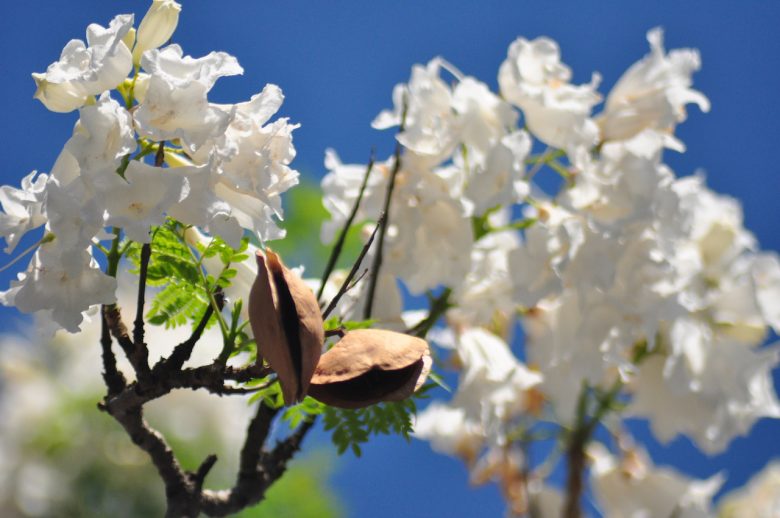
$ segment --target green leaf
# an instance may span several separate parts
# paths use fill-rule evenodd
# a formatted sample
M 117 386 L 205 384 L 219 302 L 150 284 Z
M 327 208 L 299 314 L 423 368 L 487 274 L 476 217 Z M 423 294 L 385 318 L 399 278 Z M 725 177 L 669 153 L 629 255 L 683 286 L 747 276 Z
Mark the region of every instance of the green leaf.
M 324 427 L 326 431 L 332 431 L 331 438 L 340 455 L 349 449 L 358 457 L 362 454 L 361 445 L 367 442 L 372 435 L 400 435 L 409 441 L 412 430 L 412 417 L 416 411 L 416 402 L 411 398 L 400 402 L 388 402 L 372 405 L 366 408 L 352 410 L 323 406 L 322 411 Z

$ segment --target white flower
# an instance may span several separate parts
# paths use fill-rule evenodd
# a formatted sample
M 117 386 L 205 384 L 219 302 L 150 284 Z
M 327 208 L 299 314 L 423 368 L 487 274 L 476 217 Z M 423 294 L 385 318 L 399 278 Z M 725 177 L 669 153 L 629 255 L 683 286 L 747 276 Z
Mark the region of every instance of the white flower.
M 672 50 L 667 56 L 663 48 L 663 29 L 655 28 L 647 32 L 647 39 L 651 47 L 651 53 L 630 67 L 618 81 L 607 97 L 604 113 L 597 119 L 602 131 L 604 140 L 621 140 L 630 138 L 646 128 L 650 128 L 671 134 L 676 124 L 686 119 L 685 104 L 696 103 L 702 111 L 707 112 L 710 107 L 708 99 L 701 93 L 691 88 L 691 75 L 701 67 L 698 51 L 691 49 Z M 672 143 L 672 147 L 683 150 L 680 143 Z
M 87 29 L 87 44 L 80 40 L 71 40 L 63 49 L 60 60 L 50 65 L 45 73 L 32 73 L 37 88 L 34 97 L 42 102 L 49 110 L 57 112 L 68 112 L 83 106 L 89 96 L 100 94 L 119 85 L 127 76 L 132 68 L 132 57 L 130 51 L 122 40 L 132 27 L 133 15 L 118 15 L 110 23 L 107 29 L 97 24 L 90 24 Z
M 105 92 L 96 104 L 82 107 L 79 112 L 80 118 L 74 129 L 73 135 L 64 146 L 77 161 L 80 169 L 79 173 L 85 181 L 98 190 L 104 190 L 113 186 L 115 177 L 123 159 L 137 149 L 132 118 L 128 111 Z
M 330 214 L 331 219 L 323 223 L 321 231 L 321 239 L 323 243 L 330 243 L 345 223 L 359 194 L 360 187 L 366 172 L 367 166 L 362 164 L 343 164 L 334 149 L 327 149 L 325 153 L 325 166 L 328 172 L 322 179 L 321 186 L 323 193 L 323 205 Z M 381 211 L 387 185 L 393 163 L 392 157 L 383 162 L 375 162 L 368 179 L 361 203 L 355 218 L 356 222 L 364 221 L 368 219 L 377 220 Z
M 142 55 L 146 50 L 155 49 L 166 43 L 171 37 L 177 26 L 181 9 L 181 5 L 173 0 L 153 0 L 152 4 L 142 20 L 136 33 L 136 41 L 133 50 L 133 61 L 136 65 L 140 64 Z
M 773 328 L 775 332 L 780 334 L 780 261 L 777 254 L 771 253 L 757 254 L 752 264 L 751 273 L 757 301 L 765 322 Z
M 510 253 L 509 266 L 517 303 L 531 308 L 543 298 L 560 292 L 562 288 L 561 274 L 566 264 L 585 239 L 582 219 L 561 207 L 550 204 L 544 204 L 535 212 L 539 219 L 525 231 L 525 242 Z
M 763 417 L 780 418 L 780 405 L 772 386 L 771 370 L 778 362 L 778 348 L 754 351 L 722 338 L 712 337 L 704 326 L 698 327 L 687 327 L 688 336 L 676 336 L 679 352 L 670 356 L 652 355 L 642 362 L 630 386 L 634 396 L 629 408 L 629 414 L 648 417 L 653 434 L 665 443 L 681 433 L 690 436 L 699 448 L 708 453 L 722 452 L 733 438 L 746 434 L 757 420 Z
M 618 308 L 599 299 L 596 293 L 588 293 L 590 299 L 569 290 L 559 297 L 544 299 L 523 317 L 523 327 L 526 333 L 526 349 L 527 361 L 538 369 L 543 376 L 543 381 L 539 387 L 546 399 L 552 403 L 552 410 L 560 423 L 573 423 L 578 398 L 585 380 L 590 386 L 607 388 L 614 380 L 619 368 L 628 362 L 624 357 L 625 351 L 632 343 L 633 323 L 626 321 Z
M 214 192 L 214 176 L 211 165 L 207 164 L 203 166 L 181 166 L 169 168 L 167 172 L 172 175 L 180 177 L 188 188 L 187 196 L 177 203 L 170 206 L 167 212 L 169 216 L 183 223 L 200 227 L 212 234 L 220 237 L 233 248 L 237 248 L 243 235 L 244 231 L 238 221 L 232 214 L 233 210 L 228 203 L 218 198 Z
M 676 226 L 686 233 L 686 238 L 693 244 L 702 264 L 702 276 L 714 280 L 720 277 L 724 270 L 728 270 L 735 258 L 745 252 L 756 248 L 756 241 L 752 234 L 744 229 L 742 209 L 739 201 L 730 197 L 716 194 L 706 187 L 703 177 L 696 176 L 678 179 L 672 187 L 680 198 L 681 211 Z
M 109 304 L 116 301 L 116 280 L 103 273 L 97 263 L 88 251 L 82 249 L 75 258 L 70 250 L 61 250 L 56 241 L 40 245 L 26 272 L 18 274 L 19 280 L 11 282 L 11 289 L 0 293 L 0 303 L 15 306 L 18 310 L 27 313 L 50 309 L 52 319 L 69 332 L 77 332 L 83 319 L 82 312 L 97 304 Z M 72 257 L 64 257 L 65 252 Z
M 155 49 L 145 52 L 141 62 L 144 70 L 150 74 L 149 85 L 142 102 L 135 113 L 135 119 L 139 135 L 158 141 L 181 138 L 188 150 L 194 152 L 208 140 L 222 135 L 230 122 L 233 114 L 208 102 L 207 94 L 219 77 L 240 74 L 244 72 L 234 57 L 222 52 L 213 52 L 202 58 L 185 57 L 179 45 L 170 45 L 161 50 Z
M 47 221 L 44 205 L 46 191 L 47 175 L 33 171 L 22 179 L 20 190 L 7 185 L 0 187 L 0 204 L 3 210 L 0 214 L 0 234 L 5 240 L 7 245 L 4 252 L 11 254 L 25 233 L 42 225 Z
M 485 155 L 511 128 L 516 127 L 518 115 L 511 105 L 490 91 L 485 84 L 471 77 L 464 77 L 455 85 L 452 97 L 452 107 L 457 115 L 460 141 L 470 148 L 470 152 Z
M 125 180 L 103 194 L 107 215 L 106 225 L 121 227 L 130 239 L 139 242 L 146 243 L 150 241 L 149 227 L 163 224 L 165 215 L 167 209 L 187 196 L 189 187 L 182 177 L 166 169 L 150 166 L 138 161 L 131 161 L 125 172 Z
M 447 313 L 449 321 L 472 325 L 490 325 L 496 317 L 507 319 L 511 318 L 515 306 L 513 298 L 512 281 L 509 273 L 508 256 L 519 244 L 519 238 L 514 232 L 502 231 L 487 234 L 476 242 L 471 252 L 471 267 L 467 275 L 454 291 L 453 298 L 458 304 Z
M 505 342 L 499 337 L 480 328 L 469 328 L 459 335 L 456 344 L 456 352 L 459 362 L 463 367 L 459 380 L 458 389 L 451 405 L 463 408 L 467 418 L 480 423 L 493 444 L 504 444 L 506 431 L 503 425 L 507 420 L 520 414 L 530 405 L 526 392 L 541 383 L 542 377 L 539 373 L 533 372 L 516 359 Z
M 629 450 L 623 459 L 618 460 L 608 453 L 602 445 L 594 444 L 587 453 L 594 461 L 591 480 L 601 511 L 611 518 L 663 517 L 696 518 L 707 518 L 712 516 L 711 503 L 714 494 L 718 491 L 724 480 L 721 475 L 716 475 L 706 480 L 691 479 L 670 468 L 653 466 L 646 453 L 640 450 Z
M 563 203 L 586 213 L 601 225 L 618 231 L 635 222 L 650 222 L 670 206 L 677 203 L 677 195 L 671 190 L 674 176 L 671 170 L 660 162 L 664 139 L 660 134 L 647 129 L 628 141 L 610 142 L 603 145 L 598 160 L 590 162 L 576 177 L 575 186 L 561 194 Z
M 599 141 L 598 127 L 590 117 L 591 108 L 601 100 L 596 90 L 601 77 L 594 73 L 591 83 L 577 86 L 570 84 L 571 70 L 560 61 L 560 53 L 557 43 L 550 39 L 542 37 L 531 41 L 519 37 L 510 45 L 506 59 L 500 66 L 498 79 L 502 95 L 509 101 L 522 109 L 531 132 L 547 145 L 563 149 L 571 154 L 578 146 L 591 147 Z
M 244 228 L 254 232 L 261 241 L 284 238 L 284 231 L 278 228 L 274 218 L 283 219 L 281 194 L 299 183 L 299 173 L 289 166 L 296 154 L 292 141 L 292 132 L 300 126 L 291 124 L 284 118 L 268 123 L 269 119 L 281 106 L 283 99 L 281 89 L 275 85 L 266 85 L 262 92 L 253 96 L 250 101 L 230 107 L 221 107 L 225 112 L 232 111 L 234 116 L 222 136 L 214 142 L 213 147 L 205 146 L 194 158 L 201 161 L 206 160 L 205 151 L 209 148 L 215 172 L 212 181 L 215 195 L 231 207 L 230 215 Z
M 780 462 L 775 460 L 768 463 L 762 471 L 754 475 L 746 485 L 742 487 L 727 493 L 719 503 L 718 516 L 722 518 L 773 518 L 780 515 Z
M 455 115 L 452 109 L 452 92 L 448 85 L 440 78 L 440 71 L 445 62 L 440 58 L 434 58 L 426 66 L 414 65 L 409 83 L 396 85 L 393 92 L 394 109 L 381 112 L 372 123 L 372 128 L 383 129 L 404 124 L 403 130 L 396 139 L 407 149 L 435 163 L 439 162 L 452 152 L 456 142 L 458 132 L 455 123 Z
M 64 250 L 71 250 L 77 253 L 89 246 L 93 238 L 104 239 L 108 237 L 103 231 L 104 223 L 104 211 L 101 199 L 90 192 L 86 184 L 79 178 L 67 184 L 52 175 L 47 186 L 46 208 L 49 228 L 56 238 L 59 247 Z M 117 183 L 123 181 L 115 173 Z
M 522 201 L 528 194 L 530 190 L 528 183 L 523 178 L 525 170 L 524 162 L 530 152 L 532 143 L 530 137 L 525 131 L 519 130 L 504 136 L 485 151 L 484 156 L 477 155 L 472 163 L 461 164 L 456 159 L 456 164 L 467 169 L 469 173 L 465 177 L 466 186 L 463 193 L 466 198 L 474 205 L 473 209 L 474 215 L 480 215 L 499 206 L 503 206 Z
M 443 454 L 462 458 L 470 465 L 474 463 L 483 446 L 485 436 L 480 422 L 468 419 L 462 407 L 453 407 L 437 402 L 433 402 L 415 416 L 414 423 L 414 436 L 420 439 L 429 441 L 433 450 Z
M 402 198 L 391 208 L 390 215 L 390 228 L 388 232 L 389 239 L 385 251 L 384 263 L 391 272 L 402 278 L 412 293 L 418 294 L 441 285 L 457 285 L 468 272 L 470 265 L 470 257 L 467 251 L 471 249 L 473 242 L 473 233 L 469 219 L 464 216 L 460 203 L 446 196 L 429 201 L 414 199 L 409 200 L 412 204 L 404 206 Z

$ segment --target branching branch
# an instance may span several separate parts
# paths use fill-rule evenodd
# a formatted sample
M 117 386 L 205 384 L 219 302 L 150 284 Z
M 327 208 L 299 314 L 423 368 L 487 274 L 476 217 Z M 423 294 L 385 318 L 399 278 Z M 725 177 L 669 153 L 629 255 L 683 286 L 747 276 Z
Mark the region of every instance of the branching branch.
M 117 368 L 116 359 L 112 349 L 112 341 L 110 331 L 104 314 L 101 313 L 101 341 L 103 368 L 103 375 L 104 381 L 107 387 L 109 396 L 115 395 L 121 392 L 126 386 L 126 380 L 124 376 Z
M 190 357 L 195 345 L 200 339 L 211 317 L 214 313 L 214 307 L 209 303 L 201 319 L 194 329 L 191 335 L 188 339 L 176 346 L 173 352 L 169 358 L 155 365 L 155 370 L 161 369 L 170 370 L 180 369 L 183 365 Z M 224 297 L 221 288 L 218 288 L 214 295 L 218 306 L 221 310 L 224 304 Z
M 148 357 L 148 349 L 144 339 L 145 332 L 144 311 L 148 267 L 151 256 L 151 247 L 150 243 L 144 243 L 141 248 L 140 263 L 139 280 L 136 311 L 136 317 L 134 322 L 133 337 L 133 351 L 130 359 L 137 371 L 139 377 L 148 377 L 150 373 Z
M 133 363 L 134 353 L 134 344 L 128 333 L 127 328 L 124 323 L 118 306 L 114 304 L 102 306 L 102 312 L 103 318 L 106 323 L 111 335 L 115 338 L 129 360 Z

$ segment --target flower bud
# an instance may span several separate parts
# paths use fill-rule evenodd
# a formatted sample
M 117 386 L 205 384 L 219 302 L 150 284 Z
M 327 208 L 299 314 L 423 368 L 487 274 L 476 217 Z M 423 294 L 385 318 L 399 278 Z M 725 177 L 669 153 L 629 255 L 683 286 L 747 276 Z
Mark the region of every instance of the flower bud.
M 404 334 L 385 330 L 363 329 L 349 332 L 327 352 L 323 354 L 312 378 L 308 394 L 314 398 L 328 405 L 348 409 L 360 408 L 384 401 L 400 401 L 412 395 L 423 383 L 427 377 L 432 362 L 427 343 L 422 339 Z
M 277 374 L 280 383 L 285 404 L 290 405 L 301 401 L 306 394 L 315 368 L 319 360 L 324 339 L 323 320 L 315 295 L 303 280 L 286 268 L 275 253 L 267 249 L 264 256 L 259 250 L 256 255 L 258 272 L 249 296 L 249 319 L 258 349 L 258 363 L 265 358 Z
M 177 27 L 181 5 L 173 0 L 153 0 L 152 5 L 142 20 L 137 30 L 135 47 L 133 49 L 133 63 L 136 65 L 140 64 L 143 53 L 147 50 L 158 48 L 169 40 Z

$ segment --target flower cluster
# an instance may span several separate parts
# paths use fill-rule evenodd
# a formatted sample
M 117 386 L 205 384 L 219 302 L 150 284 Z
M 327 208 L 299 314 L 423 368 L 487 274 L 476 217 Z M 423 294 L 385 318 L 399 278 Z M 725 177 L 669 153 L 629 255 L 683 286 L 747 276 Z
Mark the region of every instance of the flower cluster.
M 298 183 L 298 173 L 289 166 L 295 155 L 291 133 L 297 126 L 284 119 L 271 120 L 284 100 L 280 88 L 270 84 L 248 101 L 232 105 L 210 103 L 209 92 L 219 78 L 244 72 L 234 57 L 219 51 L 197 58 L 185 55 L 180 45 L 166 44 L 176 28 L 180 7 L 174 0 L 155 0 L 136 31 L 132 15 L 117 15 L 106 28 L 96 24 L 88 26 L 86 42 L 74 39 L 65 46 L 59 59 L 43 73 L 32 74 L 38 89 L 34 96 L 55 113 L 79 110 L 79 120 L 49 174 L 32 173 L 23 179 L 20 189 L 4 186 L 1 191 L 0 235 L 6 240 L 6 253 L 11 253 L 25 233 L 46 226 L 29 266 L 0 298 L 1 302 L 26 312 L 47 311 L 58 325 L 72 332 L 78 330 L 85 312 L 95 305 L 115 302 L 116 280 L 102 271 L 92 253 L 97 249 L 110 253 L 100 242 L 122 234 L 134 242 L 149 243 L 151 229 L 169 218 L 199 228 L 237 248 L 245 230 L 254 234 L 261 242 L 285 236 L 275 221 L 282 218 L 281 194 Z M 155 165 L 145 161 L 156 156 Z
M 702 176 L 678 177 L 664 161 L 664 153 L 686 151 L 674 131 L 692 104 L 707 113 L 710 101 L 691 84 L 701 62 L 695 49 L 665 51 L 661 29 L 648 31 L 649 53 L 629 68 L 606 95 L 600 94 L 601 75 L 576 85 L 555 41 L 545 37 L 512 41 L 497 74 L 498 92 L 439 57 L 413 68 L 409 81 L 393 88 L 391 108 L 378 113 L 371 126 L 396 131 L 396 151 L 384 160 L 345 165 L 334 150 L 326 151 L 322 201 L 331 218 L 321 226 L 320 239 L 337 243 L 322 281 L 305 281 L 272 252 L 248 243 L 247 233 L 261 244 L 283 237 L 281 195 L 299 182 L 291 134 L 298 126 L 275 116 L 284 99 L 280 88 L 271 84 L 247 101 L 231 105 L 209 102 L 216 80 L 244 72 L 235 57 L 221 51 L 194 58 L 171 40 L 182 8 L 173 0 L 155 0 L 136 30 L 133 15 L 118 15 L 107 26 L 89 25 L 86 41 L 72 40 L 46 72 L 33 74 L 37 98 L 52 112 L 79 112 L 74 131 L 48 173 L 30 172 L 17 187 L 0 186 L 0 234 L 10 255 L 34 231 L 31 263 L 0 297 L 0 303 L 42 315 L 68 331 L 77 332 L 91 309 L 116 303 L 117 271 L 123 256 L 141 267 L 139 310 L 143 310 L 145 286 L 162 286 L 147 317 L 156 324 L 199 319 L 193 341 L 212 319 L 220 324 L 224 346 L 214 365 L 224 369 L 232 356 L 242 353 L 255 373 L 276 375 L 258 390 L 265 410 L 287 403 L 286 419 L 304 421 L 304 435 L 320 413 L 342 451 L 380 430 L 409 434 L 414 401 L 404 401 L 423 385 L 434 357 L 438 368 L 453 367 L 456 386 L 449 401 L 434 401 L 415 418 L 414 433 L 438 451 L 464 460 L 475 484 L 496 480 L 515 514 L 536 510 L 539 516 L 577 515 L 583 475 L 589 462 L 594 498 L 608 515 L 709 516 L 722 476 L 699 481 L 654 464 L 620 427 L 622 417 L 643 417 L 661 442 L 686 434 L 705 453 L 719 453 L 763 417 L 780 418 L 780 405 L 769 374 L 780 359 L 780 348 L 762 346 L 770 332 L 780 333 L 780 258 L 762 250 L 743 224 L 740 203 L 709 190 Z M 351 272 L 333 270 L 351 225 L 361 226 L 365 245 Z M 142 378 L 150 370 L 143 363 L 143 325 L 131 340 L 117 324 L 111 330 Z M 557 459 L 552 439 L 568 454 L 569 484 L 564 494 L 548 484 Z M 425 310 L 405 309 L 403 291 L 429 299 Z M 614 439 L 612 451 L 592 439 L 602 424 Z M 776 487 L 776 473 L 769 472 L 752 491 Z M 528 450 L 543 442 L 544 460 L 529 462 Z M 750 509 L 751 503 L 736 493 L 729 509 Z M 190 357 L 191 343 L 171 356 Z M 430 356 L 426 337 L 440 347 Z M 361 260 L 372 266 L 357 278 Z
M 688 49 L 665 51 L 661 29 L 648 31 L 649 54 L 630 67 L 606 96 L 601 113 L 593 113 L 602 100 L 597 73 L 588 84 L 574 84 L 557 44 L 548 38 L 514 40 L 498 72 L 499 94 L 440 58 L 414 67 L 409 82 L 393 89 L 393 108 L 377 115 L 373 128 L 397 127 L 398 153 L 373 167 L 341 164 L 334 150 L 327 153 L 323 191 L 332 219 L 323 226 L 322 239 L 329 242 L 363 189 L 357 221 L 376 220 L 383 209 L 383 193 L 392 186 L 381 290 L 392 295 L 400 280 L 412 294 L 427 292 L 433 300 L 445 299 L 447 328 L 433 339 L 452 351 L 450 363 L 460 370 L 457 390 L 449 403 L 435 401 L 417 417 L 416 433 L 439 451 L 465 459 L 475 480 L 499 478 L 510 502 L 514 499 L 511 464 L 524 463 L 516 445 L 525 440 L 521 433 L 551 421 L 577 430 L 592 408 L 595 420 L 614 403 L 628 406 L 624 415 L 647 417 L 656 436 L 664 442 L 685 433 L 705 452 L 718 453 L 762 417 L 780 417 L 780 407 L 769 374 L 778 361 L 777 348 L 760 348 L 770 329 L 780 332 L 780 263 L 776 254 L 759 251 L 755 239 L 743 226 L 739 202 L 708 190 L 702 177 L 677 177 L 663 159 L 665 149 L 683 153 L 685 145 L 674 136 L 675 125 L 684 121 L 688 104 L 709 111 L 709 100 L 692 86 L 692 74 L 701 67 L 698 52 Z M 515 318 L 521 323 L 528 368 L 515 357 L 509 347 Z M 705 491 L 682 486 L 668 502 L 689 498 L 696 505 L 709 499 L 717 485 Z M 561 177 L 559 190 L 547 193 L 533 179 L 547 168 Z M 385 322 L 405 320 L 399 300 Z M 608 462 L 597 463 L 596 475 L 606 477 Z M 610 495 L 604 509 L 620 508 Z M 356 316 L 353 308 L 343 308 L 344 317 Z M 358 284 L 353 303 L 365 289 Z

